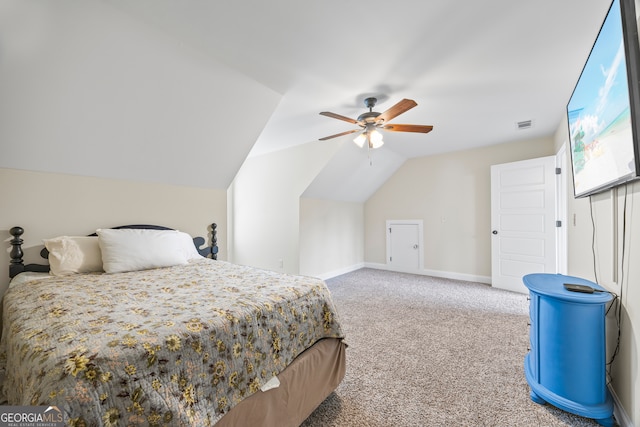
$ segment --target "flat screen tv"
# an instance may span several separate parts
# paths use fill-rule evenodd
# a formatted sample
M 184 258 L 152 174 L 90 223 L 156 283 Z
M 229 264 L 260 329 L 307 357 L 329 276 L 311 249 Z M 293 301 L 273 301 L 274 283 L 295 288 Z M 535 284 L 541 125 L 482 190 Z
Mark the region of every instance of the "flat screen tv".
M 574 193 L 576 198 L 591 195 L 638 178 L 640 170 L 640 147 L 638 143 L 640 119 L 640 96 L 639 69 L 640 53 L 634 0 L 614 0 L 610 7 L 569 101 L 567 107 L 573 173 Z

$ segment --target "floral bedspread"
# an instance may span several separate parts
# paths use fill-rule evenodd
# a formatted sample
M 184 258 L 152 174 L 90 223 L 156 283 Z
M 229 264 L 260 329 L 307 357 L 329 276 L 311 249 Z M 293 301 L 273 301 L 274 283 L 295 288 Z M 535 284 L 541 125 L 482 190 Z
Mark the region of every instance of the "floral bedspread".
M 44 279 L 11 288 L 4 297 L 4 323 L 0 354 L 0 400 L 10 405 L 55 405 L 68 415 L 70 425 L 151 425 L 213 425 L 238 402 L 259 390 L 261 386 L 284 369 L 298 355 L 323 337 L 342 338 L 343 334 L 327 287 L 321 280 L 266 271 L 208 259 L 192 261 L 189 265 L 118 274 L 88 274 Z

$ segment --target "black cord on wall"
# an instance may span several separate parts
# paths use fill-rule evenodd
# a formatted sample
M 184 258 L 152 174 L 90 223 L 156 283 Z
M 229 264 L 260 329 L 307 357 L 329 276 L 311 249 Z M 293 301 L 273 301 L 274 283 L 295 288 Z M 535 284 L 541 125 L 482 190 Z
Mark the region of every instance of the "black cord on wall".
M 622 241 L 620 282 L 620 296 L 610 291 L 609 293 L 614 297 L 605 314 L 605 318 L 609 313 L 615 304 L 615 317 L 617 329 L 616 345 L 609 360 L 606 364 L 606 368 L 608 379 L 607 383 L 611 382 L 611 368 L 614 361 L 619 352 L 622 326 L 622 297 L 624 288 L 625 274 L 626 248 L 627 220 L 627 210 L 628 186 L 633 184 L 626 184 L 624 190 L 622 228 Z M 590 216 L 592 224 L 592 245 L 593 267 L 595 282 L 598 283 L 597 262 L 597 255 L 595 246 L 596 238 L 596 224 L 593 211 L 593 201 L 591 196 L 589 196 Z
M 626 251 L 627 210 L 628 188 L 628 184 L 624 186 L 623 212 L 622 227 L 622 245 L 621 262 L 620 285 L 620 295 L 613 298 L 612 306 L 615 301 L 617 303 L 615 317 L 617 325 L 617 335 L 616 346 L 607 365 L 608 376 L 611 377 L 610 371 L 613 363 L 619 351 L 620 346 L 622 319 L 621 315 L 622 313 L 622 298 L 624 290 L 625 269 Z

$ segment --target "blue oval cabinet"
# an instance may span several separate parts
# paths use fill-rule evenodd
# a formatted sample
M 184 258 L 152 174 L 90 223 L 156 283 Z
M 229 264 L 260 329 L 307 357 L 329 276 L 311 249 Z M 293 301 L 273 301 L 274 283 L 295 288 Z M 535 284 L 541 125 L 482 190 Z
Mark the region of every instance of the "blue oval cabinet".
M 606 353 L 605 324 L 606 304 L 614 298 L 602 287 L 585 279 L 557 274 L 530 274 L 523 277 L 524 285 L 530 290 L 530 351 L 525 357 L 525 375 L 531 390 L 531 399 L 538 404 L 549 403 L 565 411 L 596 420 L 601 426 L 614 427 L 612 398 L 606 384 Z M 596 292 L 590 293 L 575 292 L 565 289 L 565 283 L 583 285 L 593 288 Z

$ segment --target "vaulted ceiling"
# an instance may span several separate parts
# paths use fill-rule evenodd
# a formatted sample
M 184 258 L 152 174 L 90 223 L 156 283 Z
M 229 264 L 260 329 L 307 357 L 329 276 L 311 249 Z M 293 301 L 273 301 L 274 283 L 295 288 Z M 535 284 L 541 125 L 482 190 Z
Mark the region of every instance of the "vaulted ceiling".
M 283 95 L 253 148 L 253 155 L 308 142 L 352 128 L 349 124 L 317 115 L 321 111 L 331 111 L 354 118 L 366 110 L 362 100 L 370 95 L 380 97 L 379 112 L 403 98 L 415 99 L 419 105 L 394 121 L 401 123 L 432 124 L 435 128 L 431 135 L 390 133 L 386 137 L 390 149 L 403 156 L 410 157 L 550 135 L 558 127 L 568 99 L 609 5 L 609 0 L 544 0 L 520 2 L 510 0 L 464 1 L 436 0 L 401 0 L 391 3 L 379 0 L 330 0 L 311 2 L 292 0 L 250 1 L 105 0 L 162 29 Z M 517 130 L 516 122 L 532 120 L 534 126 L 526 132 Z
M 282 0 L 263 2 L 148 0 L 105 0 L 158 27 L 281 94 L 282 98 L 252 148 L 251 155 L 258 155 L 304 143 L 355 128 L 352 124 L 318 115 L 319 111 L 329 111 L 354 118 L 366 110 L 363 100 L 370 95 L 380 99 L 375 111 L 382 111 L 404 98 L 414 99 L 419 105 L 392 122 L 434 125 L 432 133 L 385 133 L 385 153 L 375 153 L 376 171 L 366 170 L 370 163 L 365 150 L 359 155 L 349 146 L 337 154 L 306 193 L 312 196 L 356 200 L 366 198 L 408 158 L 552 135 L 561 123 L 567 101 L 609 5 L 609 0 L 541 0 L 533 2 L 515 2 L 511 0 L 463 1 L 437 0 L 433 1 L 402 0 L 391 3 L 379 0 L 328 0 L 317 2 Z M 531 120 L 531 129 L 520 130 L 517 123 Z M 354 135 L 341 137 L 348 146 Z
M 567 102 L 609 5 L 609 0 L 543 0 L 523 2 L 508 0 L 432 0 L 428 1 L 330 0 L 311 2 L 295 0 L 249 1 L 221 0 L 70 0 L 31 2 L 4 0 L 0 8 L 0 88 L 12 101 L 0 101 L 0 124 L 14 128 L 0 132 L 0 137 L 20 142 L 10 146 L 11 161 L 0 165 L 130 179 L 144 178 L 184 185 L 209 185 L 226 188 L 247 155 L 256 156 L 302 144 L 324 144 L 317 139 L 354 128 L 352 124 L 318 115 L 323 110 L 354 118 L 366 111 L 363 100 L 370 95 L 380 99 L 375 111 L 383 111 L 405 97 L 416 101 L 419 105 L 391 122 L 434 125 L 431 134 L 385 132 L 385 146 L 372 154 L 376 176 L 372 178 L 366 149 L 358 151 L 351 142 L 353 134 L 339 138 L 343 145 L 309 189 L 309 195 L 320 197 L 330 189 L 336 199 L 355 200 L 369 194 L 408 158 L 553 135 L 561 123 Z M 160 51 L 159 44 L 170 45 L 170 51 L 196 51 L 201 58 L 184 65 L 167 61 L 169 54 Z M 41 156 L 20 164 L 44 139 L 52 144 Z M 53 99 L 70 100 L 63 110 L 56 111 Z M 24 52 L 39 42 L 32 59 L 26 62 Z M 517 122 L 532 120 L 532 128 L 519 131 Z M 90 164 L 97 150 L 105 161 Z M 135 154 L 130 160 L 123 159 L 122 150 Z M 82 123 L 81 130 L 63 124 Z M 188 163 L 180 149 L 189 151 Z M 217 158 L 218 166 L 206 170 Z M 49 104 L 36 101 L 45 96 Z M 140 39 L 129 44 L 132 35 Z M 159 146 L 149 155 L 152 144 Z

